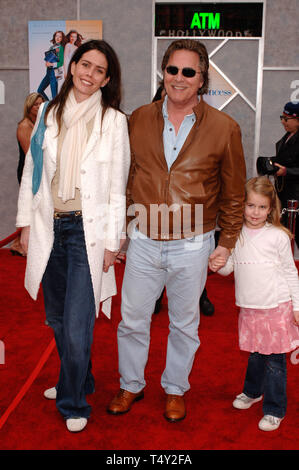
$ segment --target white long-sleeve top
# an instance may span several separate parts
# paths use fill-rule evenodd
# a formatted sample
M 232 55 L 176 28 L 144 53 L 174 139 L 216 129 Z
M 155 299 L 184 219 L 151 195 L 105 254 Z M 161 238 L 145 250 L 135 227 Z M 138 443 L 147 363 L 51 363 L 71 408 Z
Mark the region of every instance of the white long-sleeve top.
M 251 237 L 246 233 L 246 229 L 243 227 L 236 245 L 225 266 L 217 272 L 222 275 L 227 275 L 234 271 L 236 305 L 246 308 L 254 308 L 265 309 L 277 307 L 280 303 L 292 300 L 294 310 L 299 310 L 299 283 L 298 272 L 294 261 L 289 237 L 284 231 L 266 222 L 264 227 L 255 235 Z

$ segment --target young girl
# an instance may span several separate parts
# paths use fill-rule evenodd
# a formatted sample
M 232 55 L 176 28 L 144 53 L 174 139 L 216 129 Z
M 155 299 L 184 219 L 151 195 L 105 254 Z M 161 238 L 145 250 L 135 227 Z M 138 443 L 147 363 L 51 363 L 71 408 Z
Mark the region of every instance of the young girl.
M 286 392 L 286 353 L 296 348 L 299 344 L 299 286 L 298 273 L 293 258 L 290 242 L 291 234 L 280 224 L 280 204 L 274 188 L 267 177 L 256 177 L 249 180 L 246 185 L 246 197 L 243 228 L 235 247 L 225 266 L 219 269 L 220 261 L 211 261 L 210 266 L 212 270 L 226 276 L 234 270 L 236 303 L 240 307 L 239 322 L 239 341 L 240 349 L 250 352 L 243 392 L 234 399 L 233 406 L 239 409 L 247 409 L 264 397 L 263 406 L 264 416 L 259 423 L 259 428 L 267 432 L 277 429 L 285 415 L 287 399 Z

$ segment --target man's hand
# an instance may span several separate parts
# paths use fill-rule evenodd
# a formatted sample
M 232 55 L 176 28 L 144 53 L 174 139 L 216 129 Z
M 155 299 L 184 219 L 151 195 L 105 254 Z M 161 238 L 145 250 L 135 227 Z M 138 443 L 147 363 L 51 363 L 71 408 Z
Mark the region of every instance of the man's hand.
M 230 250 L 226 248 L 218 245 L 209 258 L 209 267 L 213 272 L 217 272 L 221 267 L 225 266 L 225 265 L 230 254 Z
M 116 263 L 125 263 L 126 259 L 126 253 L 128 244 L 127 240 L 129 240 L 125 237 L 120 239 L 120 247 L 118 253 L 117 251 L 116 259 Z

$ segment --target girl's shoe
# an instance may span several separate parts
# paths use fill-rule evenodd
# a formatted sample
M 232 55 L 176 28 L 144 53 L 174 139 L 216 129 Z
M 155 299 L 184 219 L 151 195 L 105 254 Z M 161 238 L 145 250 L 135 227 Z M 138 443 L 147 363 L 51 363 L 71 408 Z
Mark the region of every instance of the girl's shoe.
M 242 393 L 238 395 L 233 402 L 233 406 L 238 409 L 246 409 L 250 408 L 253 404 L 258 402 L 262 400 L 263 396 L 262 395 L 259 397 L 255 398 L 251 398 L 246 395 L 247 394 Z
M 50 388 L 44 391 L 44 397 L 48 399 L 52 400 L 56 399 L 57 393 L 57 391 L 55 387 L 51 387 L 53 388 Z
M 83 430 L 86 427 L 87 423 L 87 419 L 83 417 L 80 417 L 76 418 L 70 418 L 66 420 L 66 424 L 67 428 L 70 432 L 79 432 Z
M 283 418 L 279 418 L 271 415 L 265 415 L 260 421 L 258 425 L 259 429 L 263 430 L 264 431 L 273 431 L 279 428 L 281 422 Z

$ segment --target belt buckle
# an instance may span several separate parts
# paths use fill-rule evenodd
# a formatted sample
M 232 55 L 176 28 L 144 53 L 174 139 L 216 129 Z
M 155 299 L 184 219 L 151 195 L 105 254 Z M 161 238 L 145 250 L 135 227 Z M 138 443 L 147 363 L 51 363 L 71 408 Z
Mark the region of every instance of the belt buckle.
M 72 212 L 74 213 L 68 212 L 54 212 L 54 219 L 59 219 L 69 217 L 76 216 L 74 217 L 82 216 L 82 211 L 80 210 L 76 211 Z

